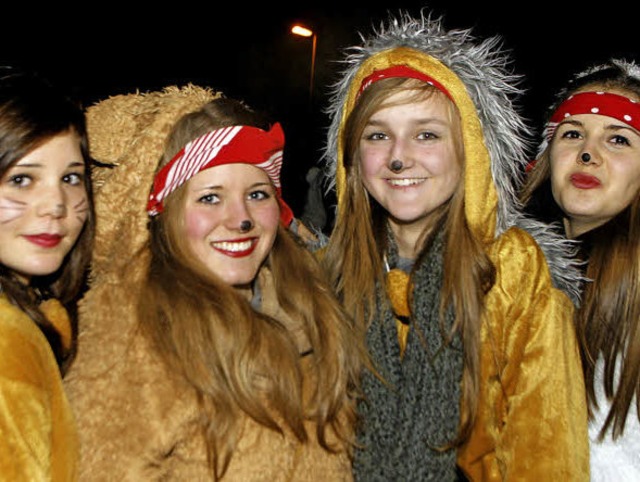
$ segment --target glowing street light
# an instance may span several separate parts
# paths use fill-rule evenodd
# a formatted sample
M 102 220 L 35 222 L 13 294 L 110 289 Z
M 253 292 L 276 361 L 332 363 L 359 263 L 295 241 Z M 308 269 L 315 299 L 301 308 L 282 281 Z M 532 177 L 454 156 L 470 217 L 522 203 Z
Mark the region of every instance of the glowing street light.
M 297 24 L 292 27 L 291 31 L 293 34 L 305 37 L 312 37 L 312 52 L 311 63 L 310 86 L 310 92 L 309 99 L 311 104 L 313 93 L 314 74 L 315 70 L 316 47 L 317 37 L 315 33 L 311 30 L 303 26 Z

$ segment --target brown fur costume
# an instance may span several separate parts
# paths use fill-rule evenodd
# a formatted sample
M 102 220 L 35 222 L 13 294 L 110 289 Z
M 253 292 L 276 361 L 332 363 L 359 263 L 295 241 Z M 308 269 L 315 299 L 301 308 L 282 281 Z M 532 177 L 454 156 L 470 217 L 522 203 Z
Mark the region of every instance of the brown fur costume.
M 78 421 L 81 451 L 80 479 L 84 481 L 201 481 L 213 479 L 207 464 L 204 445 L 197 428 L 200 414 L 193 390 L 170 373 L 138 331 L 134 313 L 137 297 L 148 259 L 146 203 L 154 172 L 170 129 L 179 117 L 200 107 L 221 94 L 188 84 L 185 88 L 169 87 L 160 92 L 110 97 L 88 109 L 88 124 L 93 156 L 101 162 L 115 164 L 113 169 L 100 169 L 95 173 L 97 226 L 97 236 L 90 288 L 80 305 L 78 355 L 65 381 L 70 401 Z M 351 472 L 347 455 L 332 456 L 314 444 L 301 445 L 296 439 L 278 434 L 246 419 L 239 444 L 223 481 L 310 481 L 314 480 L 351 481 Z

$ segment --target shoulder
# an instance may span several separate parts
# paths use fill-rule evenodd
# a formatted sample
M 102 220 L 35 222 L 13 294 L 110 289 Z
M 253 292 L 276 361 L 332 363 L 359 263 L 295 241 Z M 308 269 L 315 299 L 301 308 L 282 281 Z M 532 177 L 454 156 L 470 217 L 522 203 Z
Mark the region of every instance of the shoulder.
M 526 231 L 518 227 L 511 227 L 494 240 L 494 241 L 489 247 L 488 254 L 498 269 L 507 267 L 511 269 L 518 270 L 528 268 L 528 271 L 535 270 L 548 271 L 547 264 L 543 253 L 540 247 L 534 238 Z
M 515 225 L 530 234 L 537 244 L 544 255 L 551 277 L 554 286 L 567 294 L 574 304 L 579 306 L 583 286 L 586 280 L 583 275 L 583 264 L 576 258 L 579 245 L 577 241 L 568 239 L 564 236 L 562 228 L 558 223 L 551 224 L 526 216 L 520 216 L 516 221 Z
M 59 373 L 55 358 L 45 337 L 33 321 L 21 310 L 9 302 L 4 296 L 0 296 L 0 353 L 0 377 L 37 386 L 48 383 L 51 375 Z
M 519 299 L 528 298 L 534 301 L 536 297 L 546 294 L 550 296 L 563 298 L 567 295 L 555 287 L 546 257 L 540 246 L 530 233 L 518 227 L 511 227 L 495 240 L 489 248 L 488 253 L 496 268 L 496 287 L 500 292 L 513 299 Z

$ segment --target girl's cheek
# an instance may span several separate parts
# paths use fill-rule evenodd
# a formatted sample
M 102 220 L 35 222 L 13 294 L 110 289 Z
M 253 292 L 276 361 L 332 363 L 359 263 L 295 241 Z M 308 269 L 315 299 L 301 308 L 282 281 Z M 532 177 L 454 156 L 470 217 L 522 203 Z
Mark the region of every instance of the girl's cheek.
M 185 214 L 185 220 L 184 225 L 185 235 L 189 238 L 200 238 L 210 233 L 216 223 L 211 218 L 211 214 L 206 214 L 200 211 L 187 210 Z
M 260 209 L 256 211 L 251 214 L 254 219 L 257 223 L 261 224 L 265 228 L 271 228 L 276 229 L 279 224 L 280 220 L 280 211 L 279 204 L 274 196 L 274 202 L 264 206 Z
M 25 212 L 27 207 L 26 203 L 20 202 L 16 200 L 9 199 L 5 197 L 0 197 L 0 224 L 10 222 L 22 216 Z

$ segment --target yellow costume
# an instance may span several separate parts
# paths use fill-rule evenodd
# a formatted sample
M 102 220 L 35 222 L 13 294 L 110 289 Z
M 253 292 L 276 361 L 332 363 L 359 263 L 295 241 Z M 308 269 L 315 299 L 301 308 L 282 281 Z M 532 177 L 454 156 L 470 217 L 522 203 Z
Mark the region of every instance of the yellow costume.
M 471 60 L 483 57 L 494 44 L 488 43 L 480 47 L 466 43 L 468 31 L 445 33 L 437 20 L 402 17 L 382 28 L 347 57 L 344 77 L 336 86 L 332 107 L 333 118 L 328 141 L 328 166 L 335 178 L 339 213 L 344 207 L 344 193 L 347 188 L 347 175 L 344 164 L 344 128 L 363 84 L 372 74 L 400 65 L 426 75 L 442 86 L 459 111 L 465 155 L 464 180 L 464 216 L 469 227 L 496 267 L 496 282 L 487 294 L 481 328 L 479 407 L 471 436 L 457 452 L 458 465 L 471 481 L 589 481 L 587 422 L 584 385 L 572 320 L 574 308 L 572 301 L 577 286 L 562 283 L 566 274 L 555 268 L 554 259 L 542 248 L 548 246 L 537 237 L 541 230 L 521 217 L 516 207 L 514 186 L 518 164 L 526 161 L 511 144 L 519 142 L 518 122 L 506 100 L 504 79 L 487 78 L 483 68 L 499 64 L 492 58 L 484 58 L 486 65 Z M 417 480 L 426 459 L 438 457 L 424 443 L 432 427 L 441 423 L 435 410 L 429 416 L 411 406 L 403 390 L 416 390 L 415 398 L 429 407 L 425 387 L 434 377 L 416 353 L 423 349 L 409 331 L 412 325 L 388 325 L 391 315 L 382 309 L 366 334 L 374 362 L 390 375 L 397 391 L 392 394 L 374 380 L 364 387 L 373 409 L 364 412 L 365 442 L 377 448 L 372 457 L 365 449 L 356 455 L 356 480 Z M 387 281 L 388 294 L 399 315 L 406 316 L 408 309 L 398 298 L 406 297 L 407 285 L 395 276 Z M 427 316 L 423 291 L 413 285 L 413 313 L 424 324 L 437 322 Z M 421 266 L 430 261 L 420 260 Z
M 64 391 L 58 366 L 48 341 L 34 322 L 21 310 L 9 302 L 5 296 L 0 296 L 0 481 L 64 482 L 77 480 L 78 443 L 75 422 Z M 49 300 L 41 304 L 42 311 L 60 332 L 64 343 L 70 343 L 70 326 L 66 311 L 56 300 Z

